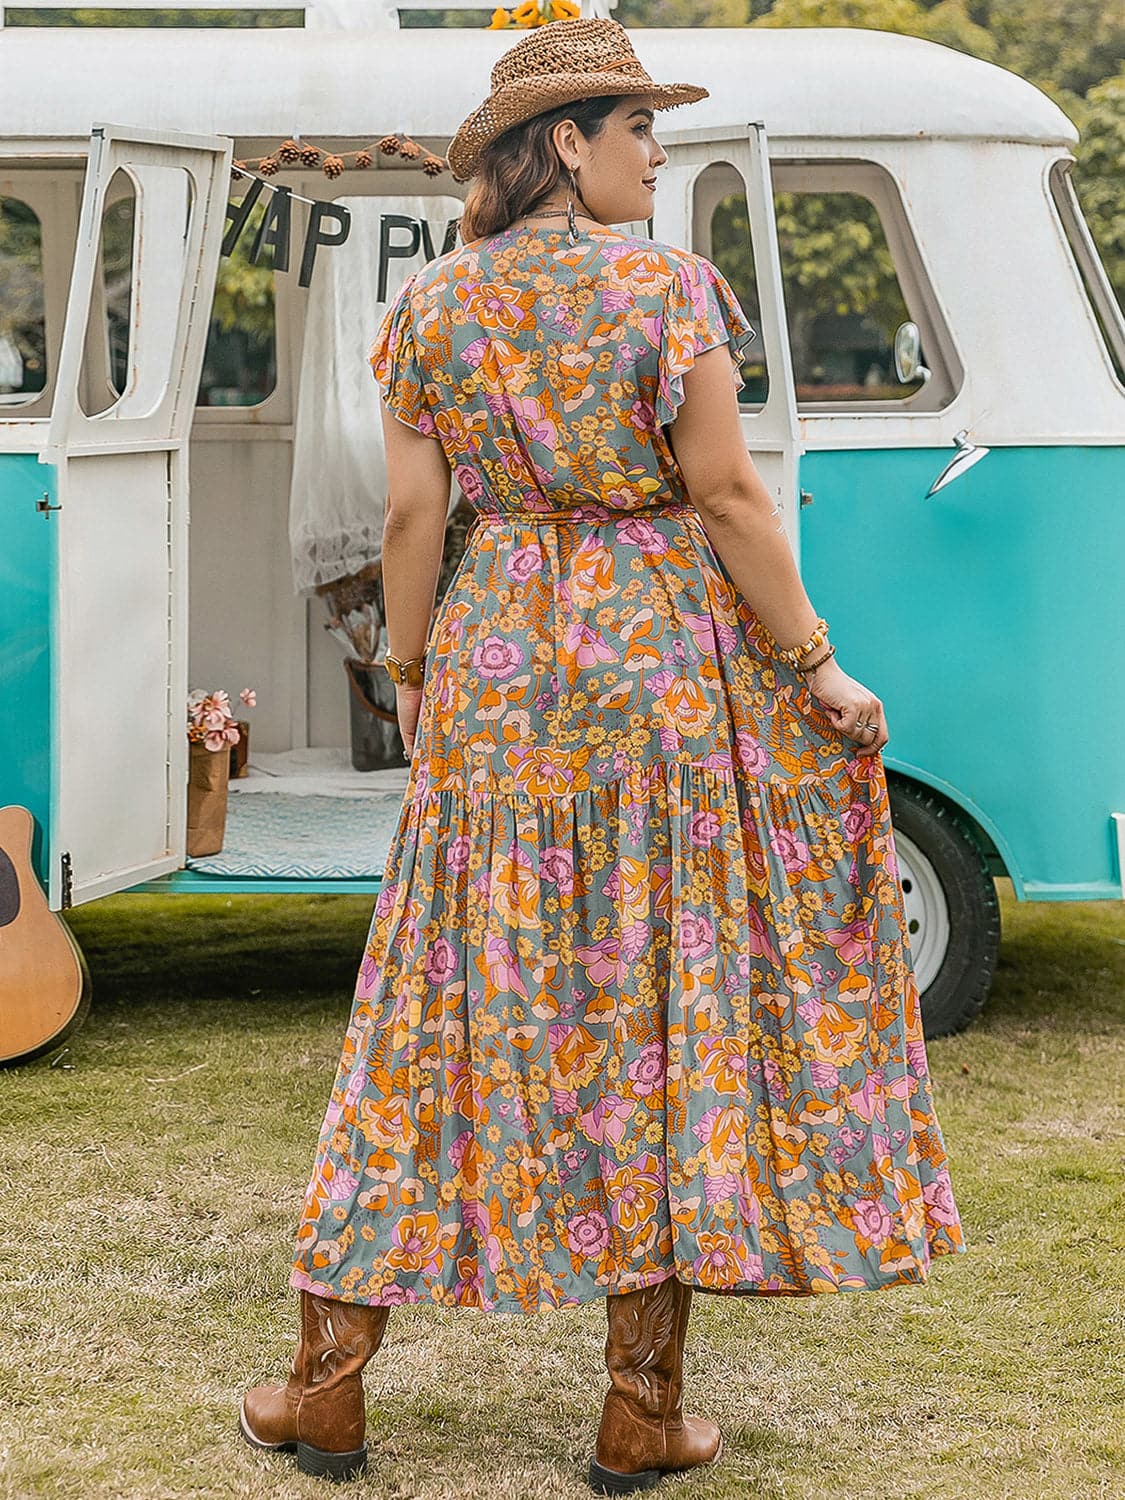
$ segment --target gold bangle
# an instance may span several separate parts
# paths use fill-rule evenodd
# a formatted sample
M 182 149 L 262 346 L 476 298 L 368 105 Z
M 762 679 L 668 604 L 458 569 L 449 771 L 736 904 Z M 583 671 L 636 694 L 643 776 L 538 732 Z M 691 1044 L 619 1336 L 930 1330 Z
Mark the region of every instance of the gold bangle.
M 396 685 L 421 686 L 424 678 L 424 656 L 403 661 L 387 652 L 384 658 L 385 667 L 392 682 Z
M 830 645 L 825 654 L 815 661 L 802 666 L 796 666 L 795 671 L 800 675 L 810 674 L 833 657 L 836 652 L 836 648 Z
M 774 643 L 777 656 L 791 666 L 796 667 L 800 660 L 826 643 L 829 626 L 823 618 L 817 620 L 816 627 L 808 640 L 799 645 L 787 648 L 783 648 Z

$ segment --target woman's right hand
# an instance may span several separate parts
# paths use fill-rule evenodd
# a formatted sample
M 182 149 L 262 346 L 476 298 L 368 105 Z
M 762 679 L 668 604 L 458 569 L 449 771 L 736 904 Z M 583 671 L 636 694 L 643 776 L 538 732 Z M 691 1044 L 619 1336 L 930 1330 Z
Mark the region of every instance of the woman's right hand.
M 813 696 L 825 709 L 835 728 L 858 743 L 857 755 L 866 759 L 882 750 L 889 738 L 883 704 L 871 691 L 837 666 L 833 658 L 804 677 Z M 866 724 L 874 726 L 874 731 L 860 727 Z

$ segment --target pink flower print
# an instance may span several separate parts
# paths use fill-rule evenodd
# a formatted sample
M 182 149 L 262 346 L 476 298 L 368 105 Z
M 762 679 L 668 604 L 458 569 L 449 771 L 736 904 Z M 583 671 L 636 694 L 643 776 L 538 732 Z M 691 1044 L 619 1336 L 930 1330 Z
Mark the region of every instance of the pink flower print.
M 844 815 L 843 822 L 844 831 L 849 840 L 856 842 L 865 835 L 872 825 L 871 811 L 867 803 L 857 802 L 851 805 Z
M 856 1202 L 853 1210 L 857 1229 L 862 1236 L 878 1247 L 885 1244 L 894 1231 L 894 1219 L 881 1200 L 861 1199 Z
M 923 1187 L 923 1197 L 932 1218 L 938 1223 L 951 1226 L 959 1225 L 959 1216 L 954 1202 L 948 1169 L 943 1167 L 939 1171 L 934 1180 Z
M 557 846 L 550 846 L 543 850 L 540 860 L 540 878 L 556 885 L 561 893 L 570 894 L 573 888 L 573 855 L 571 851 Z
M 705 846 L 711 843 L 719 836 L 721 829 L 721 823 L 717 814 L 713 811 L 708 810 L 699 812 L 692 817 L 688 826 L 689 839 L 698 846 Z
M 717 1176 L 706 1175 L 704 1181 L 704 1190 L 705 1200 L 710 1208 L 725 1200 L 734 1198 L 738 1188 L 738 1178 L 732 1174 L 725 1174 Z
M 443 985 L 456 973 L 458 965 L 458 950 L 444 937 L 439 937 L 427 951 L 423 961 L 423 972 L 429 985 Z
M 671 545 L 669 538 L 650 522 L 635 516 L 616 528 L 616 539 L 623 544 L 636 546 L 642 553 L 655 556 L 667 553 Z
M 703 958 L 713 952 L 715 944 L 715 932 L 712 923 L 706 918 L 696 913 L 686 912 L 682 915 L 680 929 L 682 950 L 688 958 Z
M 631 963 L 641 956 L 648 948 L 652 937 L 650 924 L 642 920 L 638 920 L 621 927 L 621 958 Z
M 578 961 L 586 970 L 590 983 L 598 985 L 610 985 L 616 983 L 619 977 L 620 960 L 619 953 L 619 940 L 614 934 L 595 944 L 575 948 L 575 955 Z
M 571 1250 L 587 1259 L 597 1258 L 608 1246 L 610 1241 L 610 1226 L 604 1215 L 595 1210 L 575 1215 L 568 1223 L 566 1227 L 567 1242 Z
M 353 1194 L 358 1186 L 358 1178 L 352 1173 L 341 1167 L 337 1167 L 331 1180 L 327 1185 L 329 1199 L 335 1202 L 344 1201 Z
M 632 403 L 629 410 L 628 423 L 635 431 L 650 434 L 655 433 L 657 429 L 655 410 L 651 403 L 637 398 Z
M 453 873 L 460 873 L 467 869 L 470 855 L 470 840 L 468 835 L 458 835 L 446 846 L 445 853 L 447 867 Z
M 512 395 L 510 399 L 510 407 L 520 429 L 529 441 L 536 442 L 553 448 L 557 440 L 557 428 L 555 423 L 549 419 L 547 406 L 544 400 L 534 397 Z
M 473 1138 L 473 1131 L 465 1130 L 456 1136 L 446 1152 L 449 1161 L 456 1171 L 461 1169 L 466 1153 Z
M 818 1088 L 834 1089 L 838 1083 L 840 1071 L 834 1064 L 818 1059 L 813 1059 L 809 1065 L 809 1072 L 812 1083 Z
M 770 757 L 763 745 L 747 731 L 743 730 L 737 733 L 735 739 L 736 761 L 751 774 L 759 774 L 769 763 Z
M 612 662 L 618 660 L 618 653 L 604 638 L 599 631 L 590 627 L 582 620 L 577 620 L 565 631 L 564 640 L 567 648 L 574 652 L 577 665 L 584 667 L 592 667 L 601 662 Z
M 634 1105 L 614 1094 L 608 1094 L 599 1099 L 590 1110 L 579 1116 L 583 1131 L 592 1143 L 601 1144 L 607 1141 L 617 1146 L 624 1137 Z
M 823 935 L 837 952 L 841 960 L 850 966 L 859 963 L 870 964 L 873 960 L 873 945 L 871 935 L 865 922 L 860 918 L 844 927 L 825 929 Z
M 866 1123 L 871 1124 L 876 1117 L 877 1106 L 880 1102 L 876 1073 L 868 1071 L 864 1077 L 860 1086 L 849 1093 L 848 1109 Z M 878 1117 L 882 1118 L 882 1112 L 880 1108 Z
M 365 951 L 361 962 L 357 987 L 357 998 L 367 999 L 372 996 L 377 986 L 382 968 L 370 951 Z
M 480 474 L 468 464 L 460 464 L 455 467 L 454 476 L 459 487 L 466 500 L 471 504 L 475 504 L 479 500 L 485 489 L 484 481 Z
M 490 635 L 473 650 L 472 663 L 475 670 L 483 676 L 505 680 L 513 676 L 524 665 L 525 657 L 524 651 L 515 641 L 496 635 Z
M 358 1064 L 348 1078 L 344 1094 L 344 1101 L 345 1105 L 353 1108 L 363 1093 L 368 1081 L 366 1070 L 363 1064 Z
M 526 987 L 521 977 L 514 953 L 510 945 L 495 934 L 489 934 L 485 940 L 485 954 L 489 983 L 497 991 L 512 990 L 525 1000 L 529 998 Z
M 709 614 L 684 614 L 682 618 L 692 634 L 694 644 L 699 652 L 704 655 L 713 654 L 716 649 L 716 643 L 713 617 Z
M 769 938 L 769 929 L 756 901 L 751 901 L 745 914 L 745 925 L 748 931 L 747 946 L 751 954 L 758 959 L 767 959 L 772 963 L 781 963 L 780 956 Z
M 539 545 L 528 545 L 513 550 L 506 555 L 503 565 L 506 573 L 515 582 L 524 583 L 542 570 L 545 561 Z
M 380 1289 L 380 1305 L 387 1306 L 395 1306 L 413 1304 L 421 1301 L 421 1293 L 415 1289 L 408 1289 L 396 1284 L 389 1284 Z
M 245 688 L 240 691 L 239 696 L 241 702 L 247 707 L 251 708 L 256 707 L 256 692 L 251 689 Z
M 725 1112 L 722 1105 L 716 1105 L 704 1113 L 693 1128 L 693 1132 L 703 1145 L 709 1144 L 715 1125 Z
M 634 1060 L 628 1066 L 627 1075 L 633 1086 L 635 1093 L 642 1097 L 647 1097 L 663 1084 L 666 1064 L 664 1045 L 655 1041 L 645 1046 Z
M 789 1086 L 783 1073 L 774 1059 L 767 1056 L 763 1064 L 763 1075 L 769 1091 L 776 1099 L 784 1099 L 789 1091 Z
M 770 848 L 782 861 L 787 872 L 791 873 L 803 871 L 807 868 L 810 857 L 808 845 L 787 830 L 777 830 L 770 839 Z

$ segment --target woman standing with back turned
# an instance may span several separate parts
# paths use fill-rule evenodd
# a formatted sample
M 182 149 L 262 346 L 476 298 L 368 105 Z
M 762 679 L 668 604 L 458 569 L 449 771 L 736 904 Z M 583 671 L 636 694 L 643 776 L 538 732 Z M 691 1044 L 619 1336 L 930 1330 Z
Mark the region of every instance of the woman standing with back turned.
M 613 20 L 556 22 L 526 36 L 495 65 L 490 98 L 461 126 L 448 155 L 458 180 L 474 179 L 461 223 L 463 245 L 410 275 L 383 321 L 370 358 L 382 390 L 390 493 L 384 531 L 384 576 L 399 718 L 412 763 L 299 1229 L 292 1285 L 301 1292 L 301 1335 L 288 1384 L 247 1392 L 240 1429 L 255 1447 L 296 1451 L 301 1469 L 345 1478 L 366 1462 L 361 1368 L 380 1346 L 392 1306 L 421 1302 L 518 1314 L 605 1300 L 609 1385 L 589 1476 L 595 1490 L 621 1494 L 719 1456 L 719 1428 L 681 1412 L 682 1354 L 692 1292 L 799 1297 L 925 1282 L 933 1257 L 965 1249 L 933 1103 L 880 752 L 888 736 L 880 699 L 840 669 L 742 438 L 736 394 L 742 351 L 754 335 L 726 281 L 704 257 L 608 227 L 648 218 L 663 152 L 652 134 L 653 111 L 707 96 L 700 86 L 654 84 Z M 478 514 L 463 559 L 431 625 L 451 471 Z

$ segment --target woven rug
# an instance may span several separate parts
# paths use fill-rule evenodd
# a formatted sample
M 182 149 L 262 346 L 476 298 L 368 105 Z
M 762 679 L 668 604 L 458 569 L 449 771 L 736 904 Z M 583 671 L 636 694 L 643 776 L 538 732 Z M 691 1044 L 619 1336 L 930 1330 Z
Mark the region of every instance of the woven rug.
M 310 879 L 380 878 L 402 807 L 403 791 L 391 790 L 363 796 L 353 794 L 341 797 L 278 792 L 229 796 L 224 848 L 216 855 L 187 859 L 188 869 L 218 875 Z

